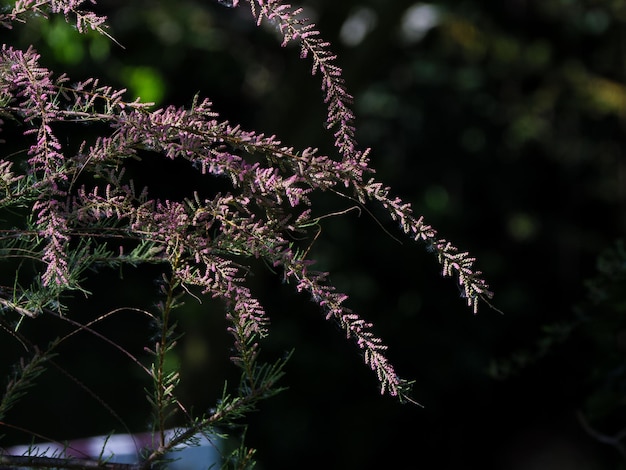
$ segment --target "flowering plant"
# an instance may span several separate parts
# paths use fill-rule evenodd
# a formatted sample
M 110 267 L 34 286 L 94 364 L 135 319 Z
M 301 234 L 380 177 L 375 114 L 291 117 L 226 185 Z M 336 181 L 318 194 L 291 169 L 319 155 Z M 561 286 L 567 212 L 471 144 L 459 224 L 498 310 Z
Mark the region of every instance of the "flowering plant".
M 315 192 L 328 192 L 361 205 L 378 204 L 405 234 L 434 252 L 445 276 L 456 277 L 469 307 L 476 312 L 480 300 L 492 296 L 473 259 L 443 238 L 385 185 L 376 180 L 369 164 L 370 149 L 360 149 L 355 139 L 354 116 L 340 67 L 313 23 L 302 17 L 302 10 L 275 0 L 246 0 L 257 25 L 268 22 L 280 32 L 283 44 L 299 42 L 301 58 L 310 58 L 313 74 L 320 77 L 324 101 L 327 106 L 326 127 L 334 133 L 336 155 L 323 155 L 313 147 L 294 149 L 275 137 L 248 130 L 219 118 L 208 99 L 194 97 L 192 106 L 156 108 L 149 103 L 124 100 L 124 90 L 115 90 L 94 78 L 71 85 L 69 77 L 53 73 L 41 64 L 40 55 L 31 47 L 23 51 L 5 42 L 0 52 L 0 118 L 20 123 L 29 142 L 23 153 L 0 158 L 0 210 L 19 216 L 0 226 L 0 251 L 3 262 L 16 258 L 33 259 L 36 267 L 27 284 L 22 273 L 17 273 L 13 286 L 1 288 L 2 328 L 22 342 L 31 355 L 16 370 L 0 402 L 0 421 L 43 367 L 62 339 L 42 350 L 31 345 L 20 333 L 19 325 L 43 315 L 61 316 L 80 330 L 90 328 L 73 320 L 63 301 L 73 291 L 85 291 L 80 283 L 90 268 L 152 263 L 163 266 L 162 297 L 154 312 L 148 312 L 161 331 L 150 348 L 154 364 L 144 369 L 154 382 L 148 398 L 154 410 L 154 431 L 160 436 L 154 450 L 145 456 L 145 468 L 160 459 L 165 453 L 201 430 L 212 430 L 241 418 L 260 400 L 276 394 L 285 359 L 269 365 L 260 359 L 260 341 L 271 331 L 266 311 L 247 285 L 248 260 L 262 259 L 299 292 L 306 292 L 329 320 L 337 321 L 347 338 L 354 341 L 380 384 L 381 392 L 409 402 L 410 382 L 399 377 L 385 354 L 387 348 L 373 330 L 373 325 L 345 306 L 348 297 L 329 284 L 327 273 L 315 271 L 308 256 L 312 237 L 309 230 L 320 220 L 311 198 Z M 174 345 L 176 333 L 169 314 L 193 288 L 223 302 L 234 346 L 233 362 L 241 369 L 241 380 L 236 392 L 226 391 L 216 408 L 200 416 L 190 416 L 175 394 L 179 373 L 165 371 L 165 355 Z M 138 159 L 149 166 L 149 156 L 157 154 L 172 160 L 183 160 L 203 175 L 228 179 L 231 189 L 206 198 L 196 191 L 193 197 L 180 200 L 153 198 L 150 187 L 139 189 L 127 172 L 127 163 Z M 7 28 L 36 14 L 61 14 L 81 32 L 93 29 L 107 36 L 105 18 L 89 10 L 86 0 L 18 0 L 0 15 L 0 24 Z M 75 126 L 88 124 L 104 130 L 99 137 L 65 143 L 57 136 L 60 125 Z M 165 436 L 166 418 L 174 410 L 189 415 L 188 430 L 169 440 Z M 250 453 L 239 452 L 240 463 L 248 460 Z M 238 0 L 218 2 L 236 8 Z

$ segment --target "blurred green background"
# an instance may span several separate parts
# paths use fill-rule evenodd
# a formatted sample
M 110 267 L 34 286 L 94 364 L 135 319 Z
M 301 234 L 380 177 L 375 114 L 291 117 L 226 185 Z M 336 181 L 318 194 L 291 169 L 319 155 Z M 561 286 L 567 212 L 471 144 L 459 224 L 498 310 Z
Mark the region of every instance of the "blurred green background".
M 626 428 L 626 250 L 618 241 L 626 229 L 626 3 L 620 0 L 455 0 L 427 3 L 399 0 L 310 0 L 301 3 L 337 54 L 355 103 L 357 138 L 363 147 L 372 147 L 372 164 L 379 177 L 450 241 L 473 254 L 495 293 L 493 304 L 504 316 L 484 304 L 476 317 L 464 305 L 453 280 L 441 278 L 435 258 L 417 243 L 395 241 L 367 214 L 325 219 L 312 255 L 338 288 L 350 295 L 349 306 L 376 325 L 401 376 L 416 379 L 414 397 L 424 409 L 379 396 L 376 381 L 351 343 L 309 303 L 259 264 L 251 286 L 270 312 L 274 332 L 261 346 L 269 359 L 295 348 L 284 382 L 289 389 L 264 404 L 251 419 L 247 443 L 258 449 L 259 468 L 409 468 L 522 470 L 626 468 L 622 444 L 600 442 Z M 325 112 L 318 77 L 310 77 L 310 62 L 298 60 L 297 46 L 280 49 L 277 33 L 271 26 L 256 27 L 246 4 L 232 10 L 209 0 L 100 0 L 96 9 L 109 17 L 110 33 L 124 48 L 97 34 L 79 35 L 60 18 L 37 19 L 1 33 L 8 42 L 23 47 L 33 44 L 43 55 L 42 63 L 77 80 L 93 76 L 158 105 L 189 105 L 195 93 L 211 98 L 220 116 L 298 147 L 313 146 L 333 155 L 332 136 L 322 128 Z M 173 360 L 182 363 L 181 397 L 197 411 L 211 407 L 225 380 L 237 377 L 228 362 L 229 342 L 219 305 L 189 303 L 177 318 L 185 335 Z M 61 373 L 49 372 L 9 422 L 61 439 L 124 430 L 105 407 Z M 142 387 L 147 385 L 137 367 L 105 345 L 86 337 L 66 345 L 57 361 L 97 393 L 134 430 L 144 430 L 149 422 Z M 74 316 L 82 321 L 121 306 L 149 306 L 154 302 L 156 270 L 143 268 L 116 273 L 101 272 L 86 283 L 94 293 L 93 300 L 76 299 Z M 182 164 L 146 159 L 132 171 L 158 197 L 187 197 L 202 180 Z M 152 332 L 146 319 L 126 311 L 100 324 L 101 331 L 137 353 Z M 41 340 L 58 332 L 53 320 L 39 319 L 24 325 L 25 333 Z M 0 342 L 3 372 L 20 356 L 19 347 L 8 337 Z M 330 212 L 351 207 L 348 201 L 322 197 L 315 201 Z M 2 428 L 8 442 L 23 442 L 28 436 Z M 371 208 L 387 230 L 400 236 L 396 226 Z

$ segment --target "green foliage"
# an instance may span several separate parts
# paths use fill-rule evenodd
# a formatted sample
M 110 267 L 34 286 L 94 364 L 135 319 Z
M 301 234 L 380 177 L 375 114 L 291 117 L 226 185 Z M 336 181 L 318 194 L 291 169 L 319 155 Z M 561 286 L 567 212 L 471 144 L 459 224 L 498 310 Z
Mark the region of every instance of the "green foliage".
M 34 385 L 35 381 L 46 369 L 46 362 L 54 356 L 50 351 L 42 352 L 35 350 L 34 354 L 26 360 L 23 356 L 15 367 L 12 375 L 9 379 L 0 404 L 0 421 L 5 419 L 6 414 L 11 408 L 15 404 L 28 393 L 28 389 Z M 3 324 L 3 328 L 7 327 Z M 51 346 L 50 350 L 54 349 Z

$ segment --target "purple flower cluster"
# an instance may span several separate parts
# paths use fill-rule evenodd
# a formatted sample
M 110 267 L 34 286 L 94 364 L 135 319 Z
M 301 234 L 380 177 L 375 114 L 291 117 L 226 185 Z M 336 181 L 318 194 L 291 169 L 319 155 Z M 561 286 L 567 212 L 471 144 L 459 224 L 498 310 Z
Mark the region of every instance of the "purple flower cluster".
M 75 24 L 79 32 L 83 33 L 89 29 L 98 31 L 104 33 L 102 28 L 107 18 L 96 14 L 88 10 L 81 9 L 82 4 L 87 3 L 96 4 L 95 0 L 17 0 L 9 13 L 0 15 L 0 26 L 10 27 L 12 22 L 19 21 L 26 21 L 22 18 L 29 13 L 45 14 L 48 12 L 55 14 L 62 13 L 68 22 Z
M 328 110 L 326 124 L 328 129 L 335 128 L 335 146 L 345 159 L 352 159 L 357 147 L 355 139 L 354 116 L 351 107 L 353 98 L 346 90 L 341 68 L 335 64 L 336 56 L 329 49 L 330 44 L 322 39 L 314 24 L 301 16 L 302 8 L 293 9 L 290 4 L 284 4 L 279 0 L 248 0 L 253 14 L 257 19 L 257 24 L 260 25 L 264 18 L 269 22 L 277 26 L 283 38 L 282 47 L 292 41 L 300 41 L 300 58 L 311 57 L 313 63 L 311 72 L 314 76 L 318 71 L 322 78 L 321 87 Z
M 0 98 L 3 114 L 8 114 L 29 126 L 24 135 L 32 139 L 25 173 L 15 178 L 10 161 L 0 160 L 0 170 L 7 198 L 22 191 L 23 178 L 34 188 L 30 204 L 33 226 L 26 228 L 46 241 L 42 249 L 32 240 L 44 268 L 41 274 L 42 284 L 74 289 L 72 274 L 84 257 L 71 256 L 70 240 L 82 239 L 94 251 L 98 243 L 112 243 L 121 238 L 150 245 L 142 261 L 168 263 L 176 279 L 185 286 L 200 286 L 203 293 L 224 300 L 236 351 L 233 361 L 245 368 L 256 360 L 259 340 L 269 333 L 268 315 L 246 284 L 246 258 L 260 258 L 282 271 L 284 278 L 300 292 L 306 292 L 361 350 L 366 364 L 377 374 L 382 392 L 408 400 L 408 382 L 399 378 L 385 354 L 387 348 L 373 332 L 373 325 L 345 306 L 347 296 L 331 287 L 326 273 L 310 270 L 312 262 L 290 240 L 294 232 L 304 233 L 316 221 L 312 215 L 310 194 L 330 190 L 365 204 L 373 202 L 381 206 L 408 236 L 433 248 L 446 276 L 456 276 L 470 307 L 476 312 L 479 299 L 491 295 L 479 271 L 474 268 L 474 259 L 437 235 L 435 230 L 413 215 L 410 204 L 389 195 L 390 189 L 371 177 L 373 171 L 368 165 L 369 151 L 358 151 L 354 136 L 353 115 L 340 68 L 313 24 L 301 18 L 301 11 L 276 0 L 248 0 L 258 24 L 265 20 L 277 25 L 285 43 L 296 40 L 301 43 L 301 56 L 313 59 L 313 73 L 319 73 L 328 110 L 326 125 L 335 129 L 335 146 L 340 158 L 320 154 L 313 148 L 298 150 L 284 145 L 274 136 L 266 136 L 220 120 L 210 101 L 197 99 L 190 108 L 169 107 L 153 110 L 138 102 L 123 102 L 123 92 L 100 86 L 95 79 L 69 87 L 65 76 L 56 77 L 39 64 L 39 56 L 32 48 L 22 52 L 4 44 L 0 54 Z M 182 159 L 205 175 L 228 178 L 233 190 L 210 198 L 196 197 L 184 200 L 160 200 L 151 198 L 149 188 L 138 192 L 123 171 L 126 158 L 136 156 L 139 149 L 160 154 L 170 159 Z M 105 19 L 80 9 L 84 0 L 18 0 L 10 13 L 0 16 L 1 23 L 9 24 L 29 10 L 62 14 L 82 31 L 87 27 L 100 30 Z M 53 128 L 60 121 L 89 122 L 93 119 L 110 123 L 110 133 L 90 142 L 81 142 L 79 152 L 71 156 L 60 144 Z M 78 187 L 75 183 L 79 174 L 99 177 Z

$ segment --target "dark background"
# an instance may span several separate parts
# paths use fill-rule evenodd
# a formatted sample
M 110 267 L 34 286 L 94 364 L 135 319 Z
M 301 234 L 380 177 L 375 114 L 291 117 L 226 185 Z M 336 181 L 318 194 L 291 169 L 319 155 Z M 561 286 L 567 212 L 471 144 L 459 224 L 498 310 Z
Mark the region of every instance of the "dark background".
M 340 290 L 350 294 L 349 306 L 374 324 L 401 376 L 416 380 L 413 397 L 425 407 L 402 405 L 378 393 L 375 377 L 336 327 L 325 321 L 314 305 L 259 265 L 251 286 L 271 314 L 273 332 L 262 346 L 268 360 L 295 349 L 283 382 L 289 389 L 266 403 L 251 418 L 246 440 L 258 451 L 259 468 L 406 468 L 531 470 L 625 468 L 617 446 L 600 443 L 601 437 L 617 435 L 624 426 L 625 281 L 626 255 L 617 243 L 626 228 L 626 168 L 624 138 L 626 115 L 626 5 L 614 0 L 558 0 L 444 1 L 425 4 L 384 0 L 312 0 L 301 3 L 339 57 L 357 117 L 357 137 L 362 147 L 371 147 L 376 174 L 444 236 L 473 255 L 495 293 L 493 310 L 483 303 L 477 316 L 466 308 L 453 279 L 442 279 L 436 259 L 420 245 L 403 239 L 396 226 L 372 207 L 373 214 L 402 244 L 383 231 L 374 218 L 364 213 L 326 219 L 311 254 Z M 245 4 L 233 10 L 208 0 L 102 0 L 97 8 L 109 16 L 110 33 L 124 48 L 94 33 L 80 37 L 59 18 L 36 20 L 2 34 L 22 48 L 34 43 L 48 66 L 77 80 L 93 76 L 158 105 L 189 105 L 195 93 L 211 98 L 222 118 L 271 135 L 297 147 L 314 146 L 333 156 L 332 135 L 323 129 L 325 113 L 318 77 L 310 77 L 311 62 L 298 60 L 298 47 L 279 48 L 280 40 L 270 25 L 257 28 Z M 190 303 L 177 317 L 185 335 L 173 360 L 182 363 L 181 397 L 200 411 L 213 405 L 225 379 L 236 376 L 227 359 L 229 343 L 219 305 Z M 12 423 L 60 439 L 124 430 L 109 410 L 62 374 L 51 370 L 10 418 Z M 145 430 L 149 419 L 142 388 L 147 385 L 138 368 L 108 346 L 86 337 L 64 345 L 57 361 L 96 393 L 135 431 Z M 86 282 L 94 297 L 72 303 L 77 319 L 96 317 L 118 306 L 151 306 L 158 270 L 145 268 L 101 273 Z M 185 197 L 194 189 L 194 173 L 185 166 L 153 159 L 132 169 L 158 196 Z M 151 333 L 147 319 L 127 311 L 101 323 L 101 331 L 138 354 Z M 55 321 L 41 318 L 22 327 L 35 341 L 57 333 Z M 0 349 L 6 371 L 19 355 L 19 348 L 3 338 Z M 323 196 L 315 201 L 330 212 L 351 207 L 349 202 Z M 29 436 L 4 428 L 7 442 L 23 442 Z

